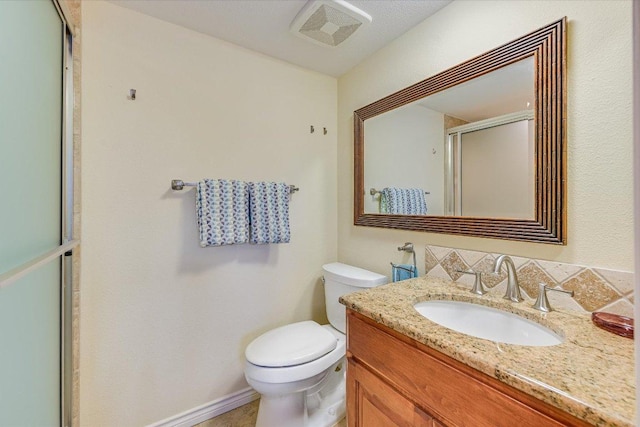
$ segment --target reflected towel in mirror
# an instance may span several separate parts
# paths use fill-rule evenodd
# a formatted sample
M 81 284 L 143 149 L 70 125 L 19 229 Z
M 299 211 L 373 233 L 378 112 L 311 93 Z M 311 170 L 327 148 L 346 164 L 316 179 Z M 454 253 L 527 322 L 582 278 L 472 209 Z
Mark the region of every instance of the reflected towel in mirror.
M 425 198 L 425 193 L 423 189 L 413 188 L 407 188 L 387 187 L 381 190 L 380 199 L 380 213 L 408 215 L 426 215 L 427 209 Z

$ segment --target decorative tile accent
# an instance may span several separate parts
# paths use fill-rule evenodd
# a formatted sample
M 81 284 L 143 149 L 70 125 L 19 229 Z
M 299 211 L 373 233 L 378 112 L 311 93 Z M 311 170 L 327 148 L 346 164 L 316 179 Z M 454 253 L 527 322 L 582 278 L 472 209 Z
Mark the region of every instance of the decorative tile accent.
M 449 275 L 439 263 L 438 265 L 431 270 L 429 271 L 428 276 L 431 277 L 446 279 L 447 280 L 451 280 L 451 278 Z
M 558 292 L 547 292 L 548 301 L 552 308 L 558 310 L 564 310 L 577 312 L 585 314 L 588 313 L 576 300 L 569 295 L 564 293 Z
M 475 264 L 481 260 L 485 255 L 484 253 L 476 251 L 464 250 L 458 250 L 456 251 L 460 256 L 467 264 L 471 266 Z
M 472 266 L 472 270 L 482 272 L 482 280 L 484 285 L 488 288 L 493 288 L 507 278 L 507 274 L 502 268 L 498 274 L 493 274 L 493 269 L 495 262 L 495 258 L 491 255 L 486 255 L 481 261 Z
M 516 268 L 517 269 L 518 269 L 525 264 L 530 261 L 530 259 L 516 256 L 510 256 L 512 259 Z M 497 258 L 500 254 L 495 254 L 494 256 Z
M 555 288 L 557 284 L 536 262 L 530 261 L 518 270 L 517 273 L 520 285 L 527 295 L 533 298 L 537 298 L 539 291 L 539 283 L 544 283 L 550 287 Z
M 541 260 L 538 260 L 539 265 L 558 283 L 559 283 L 578 273 L 583 267 L 581 266 Z
M 455 281 L 460 278 L 463 274 L 458 272 L 457 270 L 461 270 L 465 271 L 469 269 L 469 267 L 459 255 L 456 251 L 451 251 L 445 258 L 441 260 L 441 265 L 451 278 L 451 279 Z
M 467 274 L 463 274 L 459 277 L 460 278 L 454 282 L 461 285 L 462 285 L 466 287 L 470 290 L 471 290 L 475 281 L 475 276 L 473 275 Z M 484 279 L 483 282 L 484 284 Z
M 433 254 L 436 258 L 439 262 L 440 261 L 446 257 L 453 249 L 444 247 L 436 246 L 428 246 Z
M 602 311 L 617 314 L 628 317 L 634 317 L 634 306 L 628 300 L 624 299 L 620 299 L 607 306 L 603 307 Z
M 573 290 L 575 299 L 588 311 L 595 311 L 621 298 L 621 295 L 611 286 L 589 269 L 586 269 L 577 275 L 561 283 L 564 290 Z
M 428 247 L 425 250 L 425 274 L 432 270 L 437 264 L 438 266 L 438 260 Z
M 621 293 L 624 295 L 634 292 L 634 286 L 633 273 L 628 272 L 624 272 L 597 268 L 593 270 L 605 279 L 605 280 L 613 286 Z
M 574 297 L 550 291 L 547 295 L 553 308 L 585 312 L 600 310 L 633 317 L 635 299 L 633 273 L 629 272 L 586 267 L 578 265 L 511 256 L 516 268 L 520 284 L 524 292 L 533 299 L 538 296 L 538 283 L 545 283 L 551 287 L 559 287 L 574 291 Z M 505 292 L 507 275 L 504 265 L 499 274 L 493 274 L 493 268 L 497 254 L 428 245 L 425 251 L 425 270 L 427 276 L 450 279 L 469 287 L 473 284 L 474 276 L 464 275 L 455 271 L 461 269 L 482 272 L 482 282 L 493 293 Z
M 505 280 L 496 285 L 493 289 L 492 287 L 492 293 L 495 295 L 505 295 L 507 290 L 507 281 Z

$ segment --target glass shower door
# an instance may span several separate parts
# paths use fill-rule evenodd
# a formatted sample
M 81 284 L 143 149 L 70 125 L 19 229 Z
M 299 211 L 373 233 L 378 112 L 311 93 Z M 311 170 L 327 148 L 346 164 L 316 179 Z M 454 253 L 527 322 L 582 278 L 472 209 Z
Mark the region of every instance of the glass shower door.
M 63 239 L 63 117 L 65 24 L 55 3 L 50 0 L 31 1 L 3 0 L 0 6 L 0 151 L 0 426 L 57 426 L 61 424 L 61 284 L 64 254 Z

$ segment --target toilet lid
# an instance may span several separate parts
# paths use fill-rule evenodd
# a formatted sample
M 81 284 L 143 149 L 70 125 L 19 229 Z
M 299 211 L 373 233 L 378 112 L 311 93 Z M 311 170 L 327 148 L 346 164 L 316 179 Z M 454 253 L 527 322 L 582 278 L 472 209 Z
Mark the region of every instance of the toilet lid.
M 337 344 L 337 337 L 314 321 L 304 321 L 287 325 L 268 331 L 250 343 L 245 352 L 246 359 L 252 364 L 267 367 L 282 367 L 293 366 L 309 362 L 318 359 L 336 348 Z

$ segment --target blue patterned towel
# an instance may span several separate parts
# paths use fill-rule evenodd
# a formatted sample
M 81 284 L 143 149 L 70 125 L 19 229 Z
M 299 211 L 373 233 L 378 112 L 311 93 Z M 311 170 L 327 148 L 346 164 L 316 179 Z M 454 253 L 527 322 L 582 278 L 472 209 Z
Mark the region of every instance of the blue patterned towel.
M 426 215 L 427 209 L 424 190 L 416 188 L 407 188 L 407 189 L 392 187 L 388 187 L 381 190 L 380 201 L 381 213 L 415 215 Z
M 255 244 L 282 243 L 289 243 L 290 239 L 289 214 L 289 208 L 290 188 L 286 183 L 264 182 L 249 182 L 249 189 L 250 211 L 250 224 L 251 230 L 250 239 L 250 243 Z
M 196 194 L 196 206 L 200 243 L 201 247 L 248 243 L 249 237 L 249 200 L 246 182 L 234 180 L 212 179 L 205 179 L 197 183 Z
M 406 264 L 392 264 L 392 281 L 395 282 L 412 278 L 418 277 L 418 273 L 417 269 L 414 265 Z

